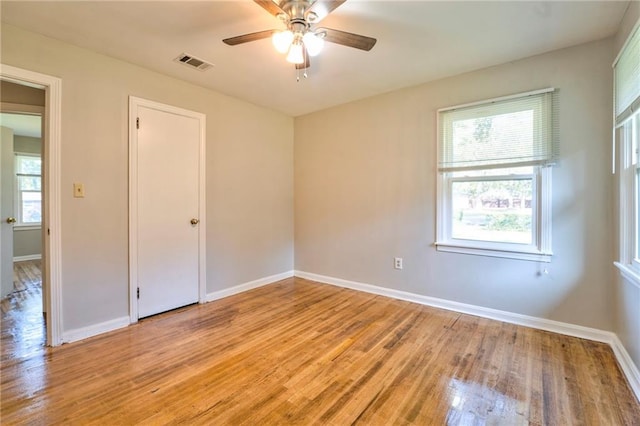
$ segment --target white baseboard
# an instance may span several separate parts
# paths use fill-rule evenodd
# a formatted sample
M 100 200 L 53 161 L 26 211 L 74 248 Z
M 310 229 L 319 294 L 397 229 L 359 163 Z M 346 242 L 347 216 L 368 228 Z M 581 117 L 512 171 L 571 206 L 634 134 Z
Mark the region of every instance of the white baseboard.
M 220 299 L 282 280 L 294 276 L 314 281 L 411 302 L 514 324 L 605 343 L 610 345 L 619 364 L 637 398 L 640 400 L 640 372 L 616 334 L 602 330 L 499 310 L 400 291 L 363 283 L 345 280 L 296 270 L 265 277 L 229 288 L 207 294 L 207 302 Z M 68 343 L 84 339 L 121 328 L 129 326 L 129 317 L 127 316 L 90 326 L 64 332 L 62 336 L 62 343 Z
M 294 276 L 294 272 L 293 270 L 262 278 L 232 287 L 207 294 L 206 301 L 208 302 L 220 299 L 240 293 L 269 284 Z
M 69 330 L 62 333 L 62 339 L 61 343 L 69 343 L 81 340 L 121 328 L 126 327 L 130 325 L 130 318 L 128 316 L 73 330 Z M 259 287 L 294 276 L 293 271 L 288 271 L 283 273 L 278 274 L 262 278 L 226 289 L 207 294 L 206 301 L 211 301 L 219 299 L 243 292 L 251 289 Z
M 25 261 L 34 260 L 40 260 L 42 256 L 41 254 L 33 254 L 35 255 L 31 255 L 17 256 L 13 257 L 13 262 Z
M 580 338 L 606 343 L 610 345 L 637 398 L 640 400 L 640 372 L 616 334 L 608 331 L 525 315 L 473 305 L 396 290 L 363 283 L 357 282 L 296 270 L 294 274 L 298 277 L 341 287 L 434 307 L 524 326 Z
M 613 341 L 610 344 L 621 368 L 637 398 L 640 402 L 640 371 L 631 358 L 631 357 L 617 335 L 614 335 Z
M 128 316 L 115 319 L 85 327 L 66 331 L 62 333 L 62 343 L 69 343 L 81 340 L 114 330 L 126 327 L 130 324 L 130 320 Z

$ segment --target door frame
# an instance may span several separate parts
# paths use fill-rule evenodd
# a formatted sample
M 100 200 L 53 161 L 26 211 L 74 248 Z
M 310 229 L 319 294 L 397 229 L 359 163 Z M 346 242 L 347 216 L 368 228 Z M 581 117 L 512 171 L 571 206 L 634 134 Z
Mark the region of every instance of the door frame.
M 42 260 L 43 299 L 46 306 L 46 345 L 51 346 L 59 346 L 62 342 L 62 311 L 61 210 L 61 192 L 60 188 L 61 174 L 61 111 L 62 80 L 59 78 L 3 64 L 0 64 L 0 79 L 19 84 L 39 88 L 45 90 L 45 100 L 43 150 L 44 167 L 43 174 L 44 185 L 43 198 L 44 202 L 43 223 L 43 247 Z
M 41 123 L 41 150 L 40 155 L 41 161 L 44 157 L 44 136 L 46 132 L 44 120 L 45 116 L 45 107 L 41 106 L 15 103 L 0 102 L 0 112 L 20 115 L 39 116 Z M 46 266 L 45 258 L 43 261 L 44 251 L 42 248 L 45 237 L 45 226 L 41 216 L 41 222 L 38 226 L 40 229 L 40 243 L 41 251 L 40 255 L 41 261 L 41 273 L 42 305 L 43 313 L 46 313 L 49 306 L 47 300 L 48 295 L 46 289 L 44 278 L 44 273 Z M 12 186 L 14 210 L 16 205 L 16 197 L 17 189 L 14 181 Z M 15 263 L 15 255 L 12 248 L 11 258 L 13 263 Z M 46 209 L 46 204 L 42 203 L 41 215 Z M 3 252 L 1 256 L 7 256 Z M 15 216 L 14 212 L 11 216 Z M 43 194 L 47 191 L 42 191 Z M 14 159 L 14 166 L 15 164 L 15 157 Z M 13 230 L 15 233 L 15 226 Z M 44 201 L 43 197 L 41 200 Z
M 137 97 L 129 96 L 129 103 L 129 305 L 130 323 L 138 323 L 138 315 L 137 291 L 138 273 L 137 251 L 138 217 L 137 201 L 138 197 L 138 170 L 137 165 L 138 159 L 137 116 L 138 107 L 144 107 L 196 119 L 199 124 L 199 149 L 198 172 L 198 213 L 199 217 L 198 236 L 198 303 L 206 303 L 206 202 L 205 193 L 206 171 L 206 115 L 196 112 Z

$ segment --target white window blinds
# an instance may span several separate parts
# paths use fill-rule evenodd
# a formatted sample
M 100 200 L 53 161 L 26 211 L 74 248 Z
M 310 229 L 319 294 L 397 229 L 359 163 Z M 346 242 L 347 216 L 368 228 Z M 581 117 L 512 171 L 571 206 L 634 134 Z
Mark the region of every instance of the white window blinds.
M 614 65 L 615 91 L 615 105 L 616 125 L 620 125 L 636 111 L 640 110 L 640 25 L 637 25 L 627 41 Z
M 509 167 L 551 164 L 556 161 L 559 153 L 557 117 L 557 95 L 553 88 L 545 90 L 512 96 L 482 103 L 439 110 L 440 151 L 438 168 L 442 172 L 479 169 L 490 167 Z

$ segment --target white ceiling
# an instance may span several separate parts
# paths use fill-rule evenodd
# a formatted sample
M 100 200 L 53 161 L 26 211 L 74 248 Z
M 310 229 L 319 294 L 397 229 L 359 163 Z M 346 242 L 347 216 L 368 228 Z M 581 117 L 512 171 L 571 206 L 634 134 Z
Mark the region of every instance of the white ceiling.
M 13 113 L 0 113 L 0 126 L 11 128 L 13 131 L 14 135 L 32 137 L 37 138 L 41 138 L 41 119 L 40 115 L 19 114 Z
M 280 22 L 251 0 L 219 1 L 54 1 L 43 2 L 2 0 L 1 5 L 2 21 L 170 75 L 252 103 L 297 116 L 347 102 L 445 77 L 607 37 L 614 34 L 630 1 L 552 1 L 536 2 L 514 1 L 401 1 L 349 0 L 321 22 L 321 26 L 362 34 L 379 39 L 376 45 L 369 53 L 327 42 L 320 56 L 313 59 L 308 78 L 296 83 L 296 71 L 272 46 L 268 39 L 231 47 L 220 42 L 224 38 L 267 29 L 282 28 Z M 172 62 L 182 51 L 214 63 L 215 67 L 203 72 Z

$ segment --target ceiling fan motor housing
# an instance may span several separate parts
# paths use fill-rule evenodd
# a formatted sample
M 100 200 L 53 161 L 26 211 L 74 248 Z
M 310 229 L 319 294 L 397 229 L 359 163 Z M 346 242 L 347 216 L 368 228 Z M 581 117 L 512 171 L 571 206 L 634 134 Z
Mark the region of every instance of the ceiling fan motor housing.
M 299 20 L 306 21 L 307 19 L 306 13 L 309 9 L 313 2 L 308 1 L 304 0 L 290 0 L 286 1 L 280 2 L 279 6 L 289 17 L 291 21 L 295 20 Z M 317 19 L 317 14 L 313 14 Z

